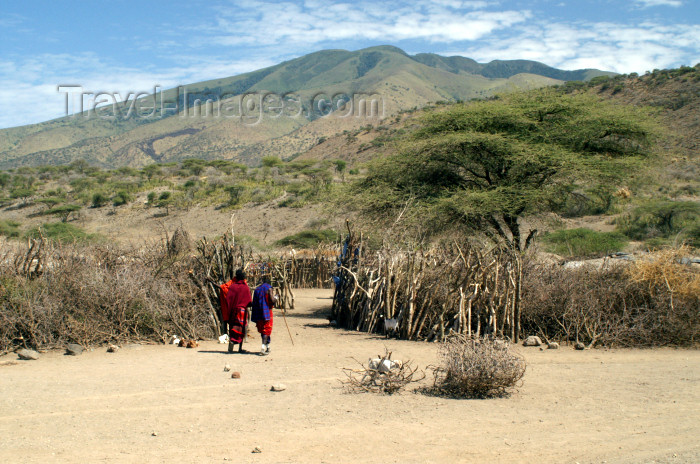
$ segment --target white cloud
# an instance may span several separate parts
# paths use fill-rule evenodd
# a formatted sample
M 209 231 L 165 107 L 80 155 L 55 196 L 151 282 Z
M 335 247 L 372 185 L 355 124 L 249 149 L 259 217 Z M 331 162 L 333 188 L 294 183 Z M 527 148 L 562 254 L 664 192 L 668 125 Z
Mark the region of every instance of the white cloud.
M 277 3 L 253 0 L 236 3 L 236 8 L 219 8 L 220 17 L 214 26 L 203 25 L 194 29 L 212 36 L 213 42 L 225 45 L 269 45 L 278 43 L 311 45 L 324 42 L 357 39 L 381 40 L 385 42 L 408 40 L 422 40 L 451 43 L 456 41 L 480 39 L 497 30 L 503 30 L 526 20 L 531 16 L 529 12 L 512 10 L 498 11 L 483 10 L 489 3 L 480 1 L 466 2 L 445 0 L 437 2 L 417 1 L 407 5 L 362 1 L 355 3 L 344 3 L 328 4 L 309 0 L 302 5 L 288 1 Z
M 642 8 L 646 8 L 656 6 L 663 6 L 680 7 L 684 4 L 682 0 L 634 0 L 636 4 L 642 7 Z
M 29 124 L 65 116 L 66 95 L 57 91 L 58 85 L 80 85 L 84 92 L 106 92 L 127 95 L 131 92 L 152 92 L 156 85 L 164 89 L 200 81 L 240 74 L 275 64 L 271 59 L 243 59 L 235 61 L 189 56 L 176 57 L 184 66 L 164 69 L 140 69 L 111 64 L 89 53 L 75 55 L 63 54 L 45 54 L 34 57 L 0 61 L 0 102 L 3 102 L 0 113 L 0 128 Z
M 674 67 L 681 63 L 692 65 L 700 60 L 700 25 L 686 25 L 664 26 L 652 23 L 646 23 L 634 26 L 612 23 L 570 24 L 545 24 L 529 25 L 514 31 L 512 36 L 491 41 L 487 46 L 478 45 L 461 50 L 458 54 L 471 57 L 480 61 L 489 61 L 495 59 L 513 59 L 517 58 L 539 61 L 555 67 L 567 69 L 595 68 L 623 73 L 642 72 L 656 68 Z

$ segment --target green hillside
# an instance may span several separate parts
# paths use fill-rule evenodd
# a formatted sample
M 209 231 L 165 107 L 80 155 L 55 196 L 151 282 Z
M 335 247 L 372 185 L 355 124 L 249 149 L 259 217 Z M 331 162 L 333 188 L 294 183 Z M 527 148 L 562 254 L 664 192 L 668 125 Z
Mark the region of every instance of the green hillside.
M 487 97 L 502 92 L 559 84 L 566 80 L 585 80 L 596 76 L 612 74 L 595 70 L 561 71 L 540 63 L 522 60 L 493 62 L 484 64 L 462 57 L 444 57 L 433 54 L 409 55 L 396 47 L 380 46 L 356 51 L 326 50 L 313 53 L 266 68 L 240 75 L 195 83 L 138 100 L 133 107 L 146 106 L 155 98 L 156 104 L 150 117 L 140 117 L 128 112 L 132 102 L 120 105 L 114 115 L 109 107 L 101 112 L 115 117 L 103 119 L 87 113 L 0 131 L 0 169 L 51 164 L 65 164 L 80 158 L 101 167 L 142 166 L 155 162 L 175 161 L 193 157 L 208 159 L 227 159 L 253 164 L 266 155 L 286 157 L 309 149 L 320 140 L 343 130 L 350 130 L 369 124 L 375 125 L 402 110 L 440 101 L 456 101 Z M 370 108 L 362 108 L 363 100 L 369 104 L 374 99 L 376 114 L 367 115 Z M 281 103 L 285 107 L 279 115 L 274 112 Z M 254 110 L 246 110 L 252 99 Z M 323 98 L 333 105 L 323 106 Z M 288 101 L 280 97 L 289 93 Z

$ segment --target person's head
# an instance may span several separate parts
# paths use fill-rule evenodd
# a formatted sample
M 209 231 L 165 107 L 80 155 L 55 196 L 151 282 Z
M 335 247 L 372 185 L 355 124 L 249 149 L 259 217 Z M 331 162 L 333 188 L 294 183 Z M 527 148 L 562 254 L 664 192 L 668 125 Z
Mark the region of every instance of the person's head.
M 246 274 L 243 269 L 239 269 L 235 271 L 235 276 L 237 280 L 245 280 L 246 278 Z

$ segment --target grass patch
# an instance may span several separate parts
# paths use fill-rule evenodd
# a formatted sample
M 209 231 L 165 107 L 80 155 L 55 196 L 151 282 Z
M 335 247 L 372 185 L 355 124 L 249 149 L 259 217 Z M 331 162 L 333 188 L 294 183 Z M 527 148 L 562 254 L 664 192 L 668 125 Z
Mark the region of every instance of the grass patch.
M 623 249 L 628 243 L 628 239 L 622 234 L 618 232 L 599 232 L 584 228 L 576 228 L 578 229 L 561 230 L 549 233 L 544 236 L 543 240 L 548 251 L 562 256 L 571 257 L 585 257 L 600 256 L 605 254 Z
M 68 223 L 58 222 L 56 223 L 47 223 L 29 230 L 26 235 L 31 238 L 37 238 L 41 235 L 45 238 L 62 243 L 81 243 L 98 242 L 103 238 L 98 234 L 89 234 L 79 227 Z
M 7 237 L 19 237 L 20 233 L 19 228 L 21 224 L 19 222 L 11 220 L 0 220 L 0 235 Z
M 633 239 L 646 241 L 647 246 L 662 245 L 677 239 L 685 241 L 690 245 L 696 247 L 700 247 L 700 204 L 694 201 L 653 200 L 637 207 L 628 214 L 618 220 L 618 230 Z
M 290 246 L 296 248 L 313 248 L 323 243 L 331 243 L 337 240 L 338 236 L 338 233 L 331 229 L 326 229 L 322 230 L 306 230 L 283 238 L 274 243 L 279 246 Z

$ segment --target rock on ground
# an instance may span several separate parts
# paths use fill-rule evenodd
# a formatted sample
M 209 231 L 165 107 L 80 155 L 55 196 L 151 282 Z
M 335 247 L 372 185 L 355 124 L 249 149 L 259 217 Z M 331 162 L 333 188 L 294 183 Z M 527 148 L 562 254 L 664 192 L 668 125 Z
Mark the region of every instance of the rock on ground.
M 279 383 L 280 384 L 275 384 L 271 387 L 270 391 L 276 392 L 280 392 L 286 390 L 286 385 Z
M 537 336 L 530 336 L 526 338 L 527 339 L 523 342 L 523 346 L 540 346 L 543 344 L 542 343 L 541 339 Z
M 81 345 L 75 344 L 68 344 L 66 347 L 66 354 L 75 356 L 79 355 L 83 353 L 84 349 Z
M 585 349 L 585 345 L 581 342 L 576 342 L 576 344 L 574 346 L 575 349 L 578 350 L 583 350 Z
M 559 348 L 559 344 L 555 342 L 550 342 L 548 345 L 548 349 L 557 349 Z
M 39 359 L 39 353 L 33 350 L 27 349 L 22 349 L 18 351 L 17 350 L 17 354 L 21 360 L 35 360 Z

